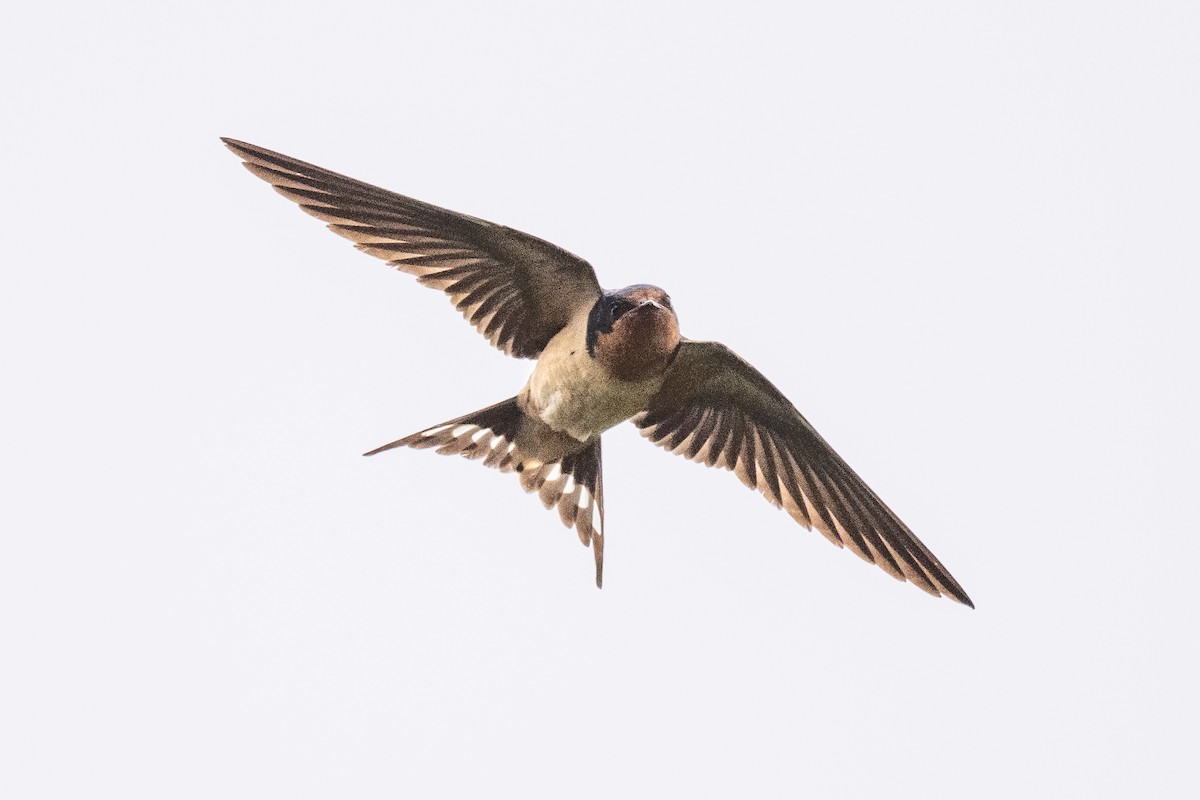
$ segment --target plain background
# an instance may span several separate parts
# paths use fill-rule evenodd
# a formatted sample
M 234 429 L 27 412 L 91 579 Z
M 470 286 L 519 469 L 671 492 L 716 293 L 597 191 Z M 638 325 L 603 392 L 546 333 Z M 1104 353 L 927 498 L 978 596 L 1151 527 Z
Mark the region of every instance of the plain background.
M 1200 256 L 1200 13 L 1194 3 L 284 4 L 238 3 L 27 4 L 7 16 L 0 55 L 3 90 L 3 547 L 0 559 L 0 793 L 9 798 L 108 797 L 1193 797 L 1197 783 L 1197 320 Z M 607 287 L 650 281 L 670 290 L 688 336 L 723 340 L 766 373 L 944 561 L 977 602 L 977 612 L 922 594 L 804 530 L 731 477 L 657 451 L 624 425 L 605 436 L 608 582 L 594 589 L 590 554 L 512 478 L 467 461 L 407 450 L 363 460 L 368 448 L 514 394 L 531 366 L 496 353 L 440 297 L 351 248 L 244 171 L 217 136 L 242 138 L 414 196 L 530 231 L 589 258 Z

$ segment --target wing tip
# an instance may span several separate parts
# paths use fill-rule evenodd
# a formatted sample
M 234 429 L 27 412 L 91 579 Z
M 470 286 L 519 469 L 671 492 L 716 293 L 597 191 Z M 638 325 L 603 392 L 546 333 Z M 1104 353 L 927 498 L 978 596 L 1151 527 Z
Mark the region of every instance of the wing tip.
M 961 588 L 956 586 L 952 589 L 945 592 L 946 596 L 955 601 L 973 610 L 976 608 L 974 603 L 966 593 Z
M 250 152 L 254 149 L 254 145 L 229 137 L 222 136 L 218 138 L 229 149 L 239 155 Z

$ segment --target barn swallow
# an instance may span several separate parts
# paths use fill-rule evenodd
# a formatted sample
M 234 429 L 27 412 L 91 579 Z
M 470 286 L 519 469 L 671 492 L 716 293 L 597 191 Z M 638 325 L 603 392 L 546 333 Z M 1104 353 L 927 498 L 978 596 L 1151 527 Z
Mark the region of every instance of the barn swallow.
M 415 200 L 254 145 L 225 138 L 224 142 L 250 171 L 361 250 L 445 293 L 466 319 L 497 348 L 514 357 L 536 359 L 531 376 L 518 394 L 494 405 L 429 427 L 364 454 L 368 456 L 398 447 L 428 448 L 481 460 L 487 466 L 518 473 L 523 489 L 537 494 L 594 553 L 596 585 L 603 585 L 604 527 L 601 436 L 608 429 L 628 419 L 655 445 L 703 464 L 725 468 L 807 528 L 816 530 L 897 578 L 972 607 L 971 599 L 939 561 L 809 424 L 784 395 L 751 365 L 720 343 L 682 338 L 671 299 L 661 288 L 643 284 L 603 291 L 590 264 L 560 247 L 516 230 Z

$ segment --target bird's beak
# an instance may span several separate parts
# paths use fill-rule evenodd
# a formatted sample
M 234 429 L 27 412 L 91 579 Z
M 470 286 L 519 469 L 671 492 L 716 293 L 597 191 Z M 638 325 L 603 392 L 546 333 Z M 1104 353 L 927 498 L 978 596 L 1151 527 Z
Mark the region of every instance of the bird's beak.
M 649 299 L 643 301 L 639 304 L 639 308 L 647 307 L 648 306 L 661 310 L 665 310 L 665 307 L 656 300 Z

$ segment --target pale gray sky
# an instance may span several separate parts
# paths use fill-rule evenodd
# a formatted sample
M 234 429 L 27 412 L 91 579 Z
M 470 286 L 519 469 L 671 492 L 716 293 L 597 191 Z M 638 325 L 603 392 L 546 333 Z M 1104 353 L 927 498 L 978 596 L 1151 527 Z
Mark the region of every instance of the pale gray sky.
M 3 545 L 0 558 L 0 794 L 8 798 L 417 797 L 1187 797 L 1195 791 L 1200 533 L 1195 515 L 1200 167 L 1200 9 L 1187 3 L 470 4 L 213 2 L 187 12 L 156 3 L 22 5 L 0 33 L 6 235 L 0 309 L 5 379 Z M 942 559 L 979 605 L 974 612 L 901 584 L 798 526 L 732 477 L 660 452 L 625 425 L 605 436 L 608 554 L 605 590 L 594 589 L 590 554 L 512 478 L 467 461 L 407 450 L 363 460 L 368 448 L 514 394 L 531 366 L 494 352 L 438 295 L 350 248 L 243 170 L 216 137 L 241 138 L 435 203 L 524 229 L 589 258 L 606 287 L 651 281 L 671 291 L 687 336 L 720 339 L 758 366 Z

